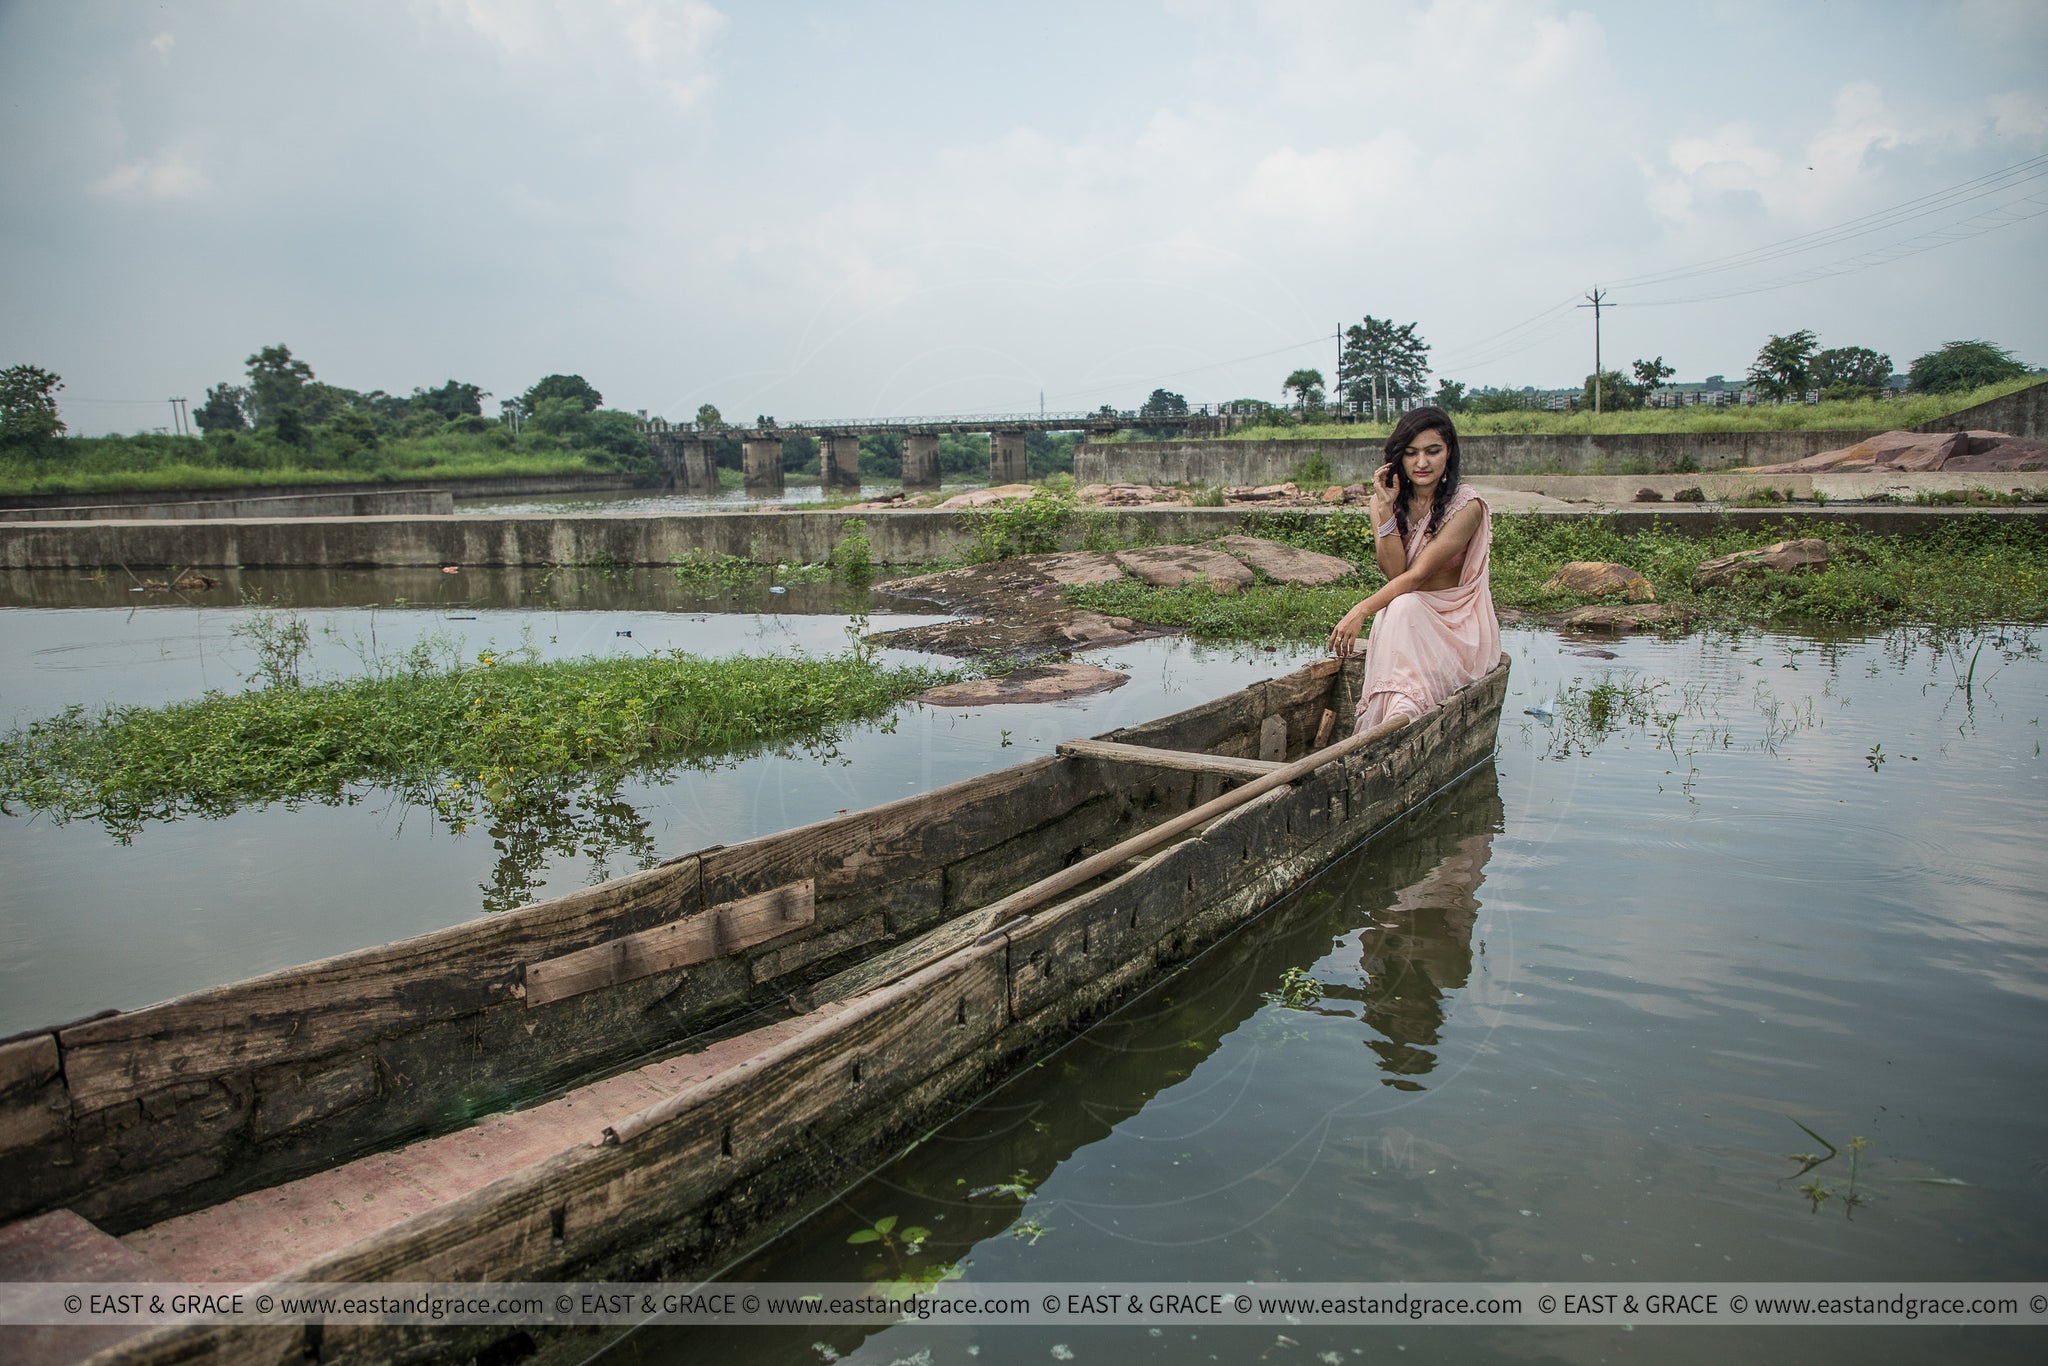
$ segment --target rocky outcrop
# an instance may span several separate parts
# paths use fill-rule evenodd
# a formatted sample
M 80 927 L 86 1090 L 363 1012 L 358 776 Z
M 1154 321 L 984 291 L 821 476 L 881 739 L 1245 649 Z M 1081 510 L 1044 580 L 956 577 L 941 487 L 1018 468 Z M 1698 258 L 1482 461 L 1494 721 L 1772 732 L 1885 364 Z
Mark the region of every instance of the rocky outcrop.
M 1114 689 L 1130 681 L 1125 673 L 1084 664 L 1064 663 L 1020 668 L 1006 675 L 943 685 L 919 693 L 917 700 L 931 705 L 956 707 L 1044 702 L 1084 696 Z
M 1863 473 L 1956 471 L 1967 472 L 2011 472 L 2048 469 L 2048 443 L 2026 440 L 1997 431 L 1917 432 L 1894 430 L 1869 437 L 1851 446 L 1823 452 L 1795 461 L 1756 468 L 1756 473 Z
M 1198 546 L 1159 546 L 1116 552 L 1115 559 L 1131 574 L 1146 584 L 1157 587 L 1177 587 L 1205 580 L 1216 592 L 1229 593 L 1254 582 L 1252 572 L 1232 556 L 1222 551 Z
M 1817 538 L 1802 538 L 1729 554 L 1705 561 L 1694 570 L 1692 585 L 1697 590 L 1731 587 L 1750 578 L 1811 574 L 1844 557 L 1844 549 Z
M 950 497 L 936 505 L 936 510 L 960 510 L 1030 497 L 1035 490 L 1034 484 L 1016 483 L 973 490 Z
M 1346 559 L 1246 535 L 1231 535 L 1208 542 L 1206 546 L 1223 551 L 1275 581 L 1304 586 L 1321 586 L 1340 581 L 1355 573 L 1355 567 Z
M 1648 602 L 1634 605 L 1608 604 L 1592 604 L 1573 609 L 1552 619 L 1562 629 L 1619 632 L 1641 629 L 1660 629 L 1688 624 L 1699 615 L 1694 609 L 1678 605 Z
M 1542 586 L 1546 592 L 1564 591 L 1592 597 L 1622 596 L 1631 602 L 1654 601 L 1654 590 L 1646 578 L 1628 565 L 1612 562 L 1569 562 Z

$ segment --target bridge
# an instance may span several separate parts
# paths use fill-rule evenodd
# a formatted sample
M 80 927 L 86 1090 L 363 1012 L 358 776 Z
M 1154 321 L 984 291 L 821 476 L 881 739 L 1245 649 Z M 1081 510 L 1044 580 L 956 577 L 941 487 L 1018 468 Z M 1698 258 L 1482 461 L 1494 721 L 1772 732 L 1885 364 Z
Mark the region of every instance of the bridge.
M 1252 418 L 1232 411 L 1231 405 L 1203 405 L 1177 417 L 1103 408 L 1087 412 L 1012 414 L 954 414 L 922 417 L 830 419 L 786 422 L 764 419 L 750 427 L 671 423 L 659 418 L 643 420 L 642 428 L 667 486 L 692 491 L 716 491 L 718 478 L 709 443 L 731 439 L 742 442 L 745 492 L 778 497 L 785 487 L 781 448 L 786 437 L 810 436 L 819 440 L 821 480 L 827 490 L 859 490 L 859 438 L 864 435 L 894 435 L 902 438 L 902 481 L 905 488 L 936 488 L 940 481 L 938 445 L 943 434 L 987 434 L 990 438 L 990 484 L 1021 482 L 1028 480 L 1027 433 L 1082 431 L 1094 439 L 1134 428 L 1193 436 L 1218 436 Z

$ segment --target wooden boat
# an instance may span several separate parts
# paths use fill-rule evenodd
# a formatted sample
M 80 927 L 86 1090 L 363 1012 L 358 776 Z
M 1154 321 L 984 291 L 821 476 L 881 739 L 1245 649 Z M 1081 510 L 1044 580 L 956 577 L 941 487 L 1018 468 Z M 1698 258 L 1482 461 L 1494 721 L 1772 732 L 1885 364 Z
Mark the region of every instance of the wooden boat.
M 1034 1053 L 1260 911 L 1350 847 L 1491 757 L 1508 672 L 1506 662 L 1420 719 L 1345 736 L 1363 665 L 1324 661 L 1164 719 L 1059 746 L 1059 752 L 925 794 L 739 844 L 705 849 L 574 894 L 410 939 L 0 1043 L 0 1274 L 18 1280 L 130 1279 L 196 1283 L 697 1278 L 766 1236 Z M 168 1361 L 209 1354 L 231 1330 L 237 1359 L 390 1359 L 423 1353 L 419 1329 L 211 1329 L 150 1329 L 110 1348 L 117 1360 Z

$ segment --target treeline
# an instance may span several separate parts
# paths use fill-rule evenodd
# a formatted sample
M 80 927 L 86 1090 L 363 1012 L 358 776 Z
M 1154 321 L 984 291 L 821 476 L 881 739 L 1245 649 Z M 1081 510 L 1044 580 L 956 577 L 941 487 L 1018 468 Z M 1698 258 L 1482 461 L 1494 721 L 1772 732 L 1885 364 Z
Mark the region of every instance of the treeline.
M 357 391 L 318 381 L 310 365 L 281 344 L 264 348 L 248 358 L 245 382 L 214 384 L 191 417 L 224 467 L 262 469 L 285 465 L 303 469 L 374 472 L 387 444 L 467 436 L 502 452 L 579 455 L 591 469 L 636 473 L 651 472 L 652 463 L 635 414 L 603 408 L 603 395 L 579 375 L 550 374 L 516 398 L 504 401 L 496 418 L 483 415 L 484 392 L 478 385 L 450 379 L 436 388 L 415 388 L 409 396 Z
M 1496 413 L 1551 407 L 1555 390 L 1492 388 L 1469 390 L 1465 383 L 1439 377 L 1433 392 L 1428 388 L 1430 347 L 1413 322 L 1401 325 L 1370 316 L 1345 330 L 1334 401 L 1321 369 L 1301 368 L 1287 374 L 1280 391 L 1292 401 L 1285 406 L 1255 398 L 1236 399 L 1221 407 L 1255 427 L 1285 427 L 1345 420 L 1377 421 L 1426 401 L 1451 412 Z M 1857 344 L 1823 349 L 1814 330 L 1802 329 L 1766 340 L 1741 383 L 1730 387 L 1720 375 L 1707 377 L 1706 390 L 1741 389 L 1768 403 L 1798 402 L 1811 396 L 1830 403 L 1878 399 L 1901 389 L 1914 394 L 1954 394 L 2018 378 L 2030 372 L 2009 350 L 1983 340 L 1952 341 L 1915 359 L 1905 375 L 1894 375 L 1891 356 Z M 1672 386 L 1675 370 L 1659 356 L 1634 360 L 1628 372 L 1604 369 L 1586 376 L 1572 407 L 1624 412 L 1654 405 L 1658 391 Z M 1158 404 L 1164 391 L 1155 391 L 1150 404 Z

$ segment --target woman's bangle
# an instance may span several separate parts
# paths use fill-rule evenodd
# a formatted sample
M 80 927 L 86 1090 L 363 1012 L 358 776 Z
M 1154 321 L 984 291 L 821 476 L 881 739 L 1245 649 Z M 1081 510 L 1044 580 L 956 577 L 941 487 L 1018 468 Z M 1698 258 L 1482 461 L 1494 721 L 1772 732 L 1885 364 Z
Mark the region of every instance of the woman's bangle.
M 1376 528 L 1376 538 L 1382 538 L 1397 534 L 1399 529 L 1398 519 L 1392 518 Z

